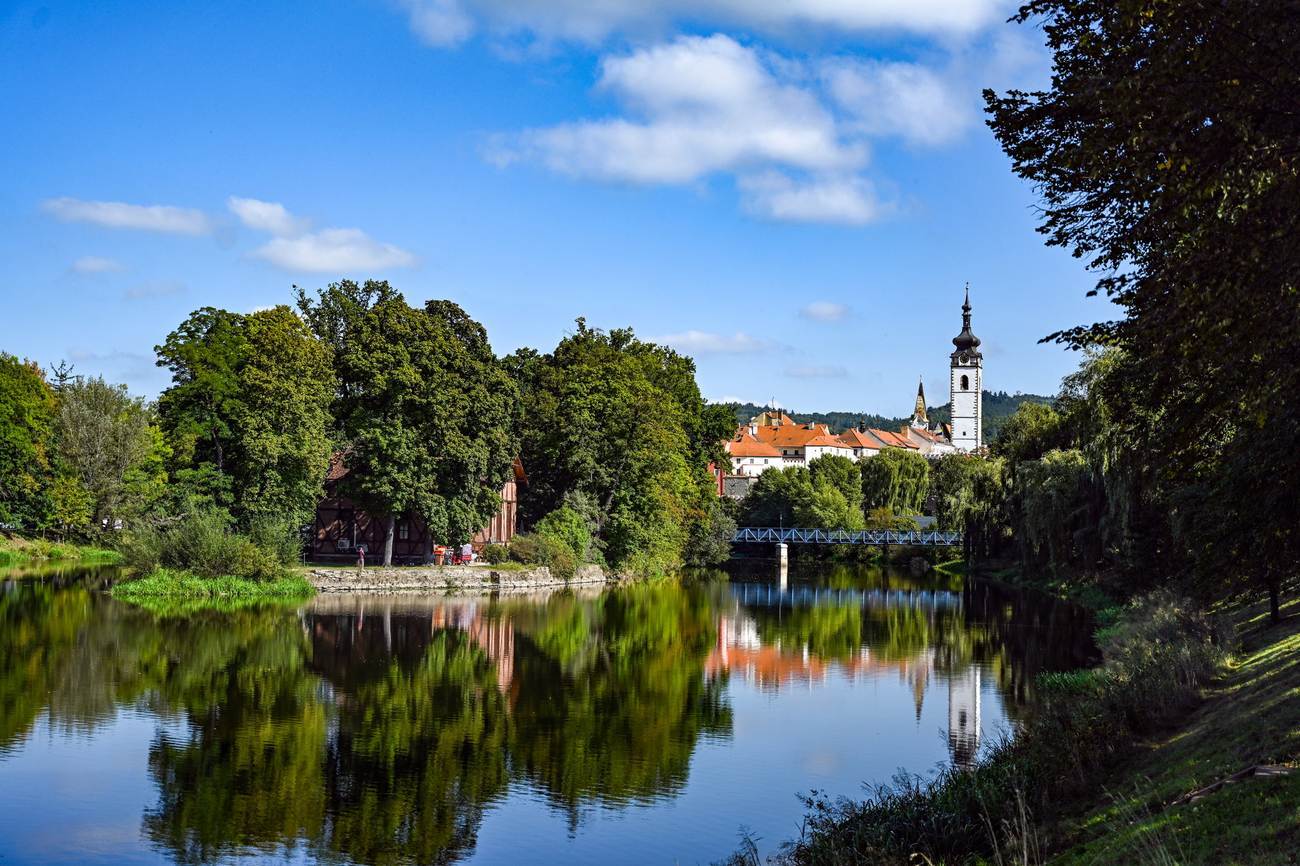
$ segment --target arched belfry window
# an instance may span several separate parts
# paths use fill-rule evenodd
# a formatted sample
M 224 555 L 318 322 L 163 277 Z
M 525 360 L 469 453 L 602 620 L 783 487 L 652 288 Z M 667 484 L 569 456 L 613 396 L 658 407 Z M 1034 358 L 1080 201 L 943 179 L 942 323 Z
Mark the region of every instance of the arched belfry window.
M 960 382 L 960 387 L 962 391 L 969 390 L 969 379 L 967 375 L 962 375 Z

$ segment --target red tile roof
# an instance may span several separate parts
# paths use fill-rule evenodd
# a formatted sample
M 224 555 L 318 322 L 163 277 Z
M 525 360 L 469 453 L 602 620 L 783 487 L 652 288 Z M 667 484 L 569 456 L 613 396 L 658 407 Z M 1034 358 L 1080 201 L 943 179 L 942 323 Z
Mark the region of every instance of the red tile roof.
M 906 449 L 919 450 L 918 446 L 899 434 L 890 431 L 871 428 L 868 432 L 882 442 L 885 446 L 902 448 Z
M 850 447 L 877 450 L 883 447 L 881 442 L 868 434 L 855 428 L 850 428 L 839 435 L 840 440 Z

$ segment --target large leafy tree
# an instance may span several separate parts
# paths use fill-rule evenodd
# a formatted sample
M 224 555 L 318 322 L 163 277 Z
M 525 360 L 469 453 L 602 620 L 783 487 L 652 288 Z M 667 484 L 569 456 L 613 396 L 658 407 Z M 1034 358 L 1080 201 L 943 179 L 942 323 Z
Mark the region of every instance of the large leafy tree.
M 171 370 L 174 382 L 159 398 L 159 414 L 173 454 L 173 479 L 185 494 L 228 507 L 244 526 L 263 517 L 300 522 L 316 504 L 329 458 L 329 405 L 334 386 L 329 350 L 287 306 L 280 306 L 244 315 L 208 307 L 195 312 L 157 348 L 158 364 Z
M 29 530 L 43 528 L 50 515 L 54 463 L 53 440 L 57 415 L 55 395 L 37 365 L 0 351 L 0 525 Z
M 1051 243 L 1071 250 L 1103 275 L 1096 286 L 1123 310 L 1122 318 L 1055 335 L 1075 347 L 1100 342 L 1125 348 L 1117 389 L 1135 408 L 1121 413 L 1131 441 L 1144 447 L 1151 461 L 1143 496 L 1164 494 L 1171 507 L 1181 549 L 1211 587 L 1250 578 L 1268 587 L 1276 610 L 1280 576 L 1300 567 L 1300 490 L 1282 480 L 1300 476 L 1300 376 L 1295 337 L 1300 325 L 1300 116 L 1294 105 L 1300 83 L 1300 18 L 1292 4 L 1219 0 L 1035 0 L 1022 8 L 1017 19 L 1041 23 L 1054 56 L 1052 87 L 1042 92 L 985 93 L 992 127 L 1020 175 L 1034 183 L 1044 199 L 1042 231 Z M 1230 509 L 1208 509 L 1213 497 L 1245 490 Z M 1154 415 L 1159 436 L 1139 426 Z
M 699 394 L 693 361 L 666 348 L 638 340 L 630 329 L 598 330 L 578 319 L 576 331 L 545 356 L 523 349 L 505 361 L 521 385 L 524 402 L 522 422 L 523 458 L 531 479 L 522 501 L 525 520 L 534 521 L 566 503 L 588 516 L 607 559 L 614 565 L 647 571 L 661 571 L 679 565 L 690 539 L 709 533 L 718 523 L 713 483 L 707 465 L 721 458 L 721 446 L 735 425 L 726 407 L 708 406 Z
M 387 535 L 382 561 L 391 563 L 395 518 L 408 513 L 418 514 L 430 528 L 431 536 L 463 543 L 499 508 L 499 490 L 510 474 L 519 447 L 514 429 L 518 410 L 518 390 L 489 345 L 485 329 L 453 302 L 432 300 L 420 308 L 412 307 L 387 282 L 369 281 L 361 285 L 346 280 L 321 289 L 314 299 L 299 289 L 298 308 L 317 336 L 332 348 L 337 382 L 332 405 L 339 439 L 346 447 L 349 472 L 342 483 L 344 491 L 368 512 L 384 520 Z

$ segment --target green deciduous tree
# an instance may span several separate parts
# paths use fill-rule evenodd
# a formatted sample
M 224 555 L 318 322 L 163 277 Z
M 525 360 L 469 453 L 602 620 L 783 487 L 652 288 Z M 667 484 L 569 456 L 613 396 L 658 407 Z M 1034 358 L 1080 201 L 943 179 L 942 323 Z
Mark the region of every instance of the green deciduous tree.
M 509 477 L 518 449 L 515 431 L 519 394 L 508 373 L 492 352 L 485 329 L 450 301 L 431 301 L 421 308 L 412 307 L 386 282 L 368 281 L 361 285 L 346 281 L 323 288 L 314 299 L 299 289 L 298 307 L 316 335 L 332 348 L 337 381 L 333 405 L 338 437 L 346 446 L 349 471 L 341 488 L 367 511 L 384 520 L 387 530 L 383 561 L 390 564 L 395 518 L 406 513 L 418 514 L 429 527 L 431 538 L 467 541 L 499 508 L 499 489 Z
M 110 524 L 123 516 L 123 508 L 130 505 L 131 494 L 147 495 L 137 484 L 149 470 L 144 465 L 152 459 L 156 468 L 159 445 L 154 429 L 152 414 L 143 399 L 130 396 L 125 385 L 111 385 L 101 377 L 76 377 L 64 383 L 59 391 L 58 446 L 61 468 L 69 477 L 59 485 L 65 491 L 59 498 L 69 506 L 81 499 L 85 504 L 74 506 L 63 519 L 69 526 L 77 509 L 82 512 L 83 522 L 98 527 L 104 520 Z
M 666 348 L 638 340 L 630 329 L 597 330 L 578 319 L 576 331 L 545 356 L 525 349 L 505 360 L 521 387 L 524 404 L 522 419 L 523 458 L 531 479 L 522 496 L 524 519 L 531 522 L 579 496 L 588 506 L 598 543 L 610 565 L 642 572 L 660 572 L 680 566 L 687 543 L 710 530 L 715 487 L 707 464 L 721 459 L 721 445 L 734 427 L 725 408 L 707 406 L 698 392 L 693 361 Z
M 54 467 L 53 440 L 57 415 L 55 395 L 36 364 L 23 361 L 12 355 L 0 352 L 0 524 L 29 531 L 43 528 L 49 519 L 52 505 L 50 495 Z
M 329 401 L 334 391 L 329 347 L 316 339 L 306 325 L 285 305 L 244 315 L 208 307 L 195 312 L 157 348 L 158 363 L 172 371 L 173 383 L 159 398 L 159 411 L 171 456 L 177 498 L 192 504 L 208 502 L 230 509 L 243 529 L 268 518 L 297 524 L 310 514 L 318 499 L 329 456 Z

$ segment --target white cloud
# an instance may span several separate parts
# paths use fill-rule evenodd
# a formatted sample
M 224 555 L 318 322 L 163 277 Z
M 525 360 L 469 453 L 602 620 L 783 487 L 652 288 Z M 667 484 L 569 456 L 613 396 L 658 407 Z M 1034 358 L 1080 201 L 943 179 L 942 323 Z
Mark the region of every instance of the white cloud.
M 833 117 L 811 92 L 778 77 L 778 72 L 755 51 L 722 34 L 708 37 L 683 36 L 674 41 L 603 60 L 598 88 L 613 95 L 633 116 L 581 121 L 527 131 L 497 150 L 498 161 L 526 158 L 540 161 L 552 170 L 572 176 L 645 183 L 687 183 L 713 173 L 774 164 L 807 171 L 847 171 L 864 164 L 867 152 L 861 144 L 841 140 Z
M 253 254 L 287 271 L 332 272 L 374 270 L 412 266 L 416 263 L 415 255 L 392 244 L 379 242 L 369 237 L 364 231 L 354 228 L 328 228 L 315 232 L 302 234 L 296 237 L 277 237 L 255 250 Z
M 729 335 L 693 330 L 683 332 L 652 338 L 652 342 L 660 343 L 687 354 L 737 354 L 759 352 L 771 348 L 771 343 L 741 332 Z
M 974 100 L 979 91 L 960 78 L 917 63 L 838 59 L 825 64 L 822 73 L 831 96 L 851 117 L 851 122 L 858 131 L 871 136 L 897 136 L 913 144 L 935 146 L 953 141 L 972 125 L 977 116 Z
M 71 266 L 71 270 L 80 274 L 92 274 L 114 272 L 124 270 L 124 266 L 119 262 L 110 258 L 95 256 L 84 256 L 75 260 Z
M 41 206 L 45 212 L 65 222 L 86 222 L 106 227 L 191 235 L 203 235 L 212 232 L 212 222 L 202 211 L 165 205 L 136 205 L 119 202 L 87 201 L 66 197 L 45 200 Z
M 839 365 L 805 365 L 787 368 L 784 373 L 787 377 L 803 379 L 822 378 L 845 378 L 849 375 L 847 368 Z
M 785 221 L 835 223 L 850 225 L 862 225 L 878 219 L 888 211 L 888 207 L 877 200 L 869 180 L 855 175 L 833 175 L 801 181 L 776 170 L 740 178 L 739 186 L 744 196 L 745 209 L 756 215 Z
M 398 4 L 408 13 L 411 28 L 421 40 L 432 45 L 442 47 L 458 44 L 468 38 L 474 30 L 474 21 L 457 0 L 398 0 Z
M 848 316 L 849 308 L 843 304 L 825 301 L 817 301 L 804 306 L 800 311 L 800 315 L 805 318 L 817 321 L 829 322 L 842 320 Z
M 1001 0 L 782 0 L 778 2 L 755 2 L 751 0 L 493 0 L 398 0 L 398 5 L 408 13 L 413 31 L 427 43 L 441 47 L 461 43 L 479 28 L 502 34 L 525 34 L 542 40 L 565 39 L 595 42 L 617 33 L 640 35 L 660 33 L 678 23 L 783 33 L 795 29 L 818 29 L 855 34 L 883 30 L 947 36 L 968 34 L 1005 19 L 1016 4 Z
M 299 235 L 309 230 L 311 225 L 309 220 L 293 216 L 282 204 L 254 199 L 232 196 L 227 199 L 227 207 L 247 227 L 282 237 Z

